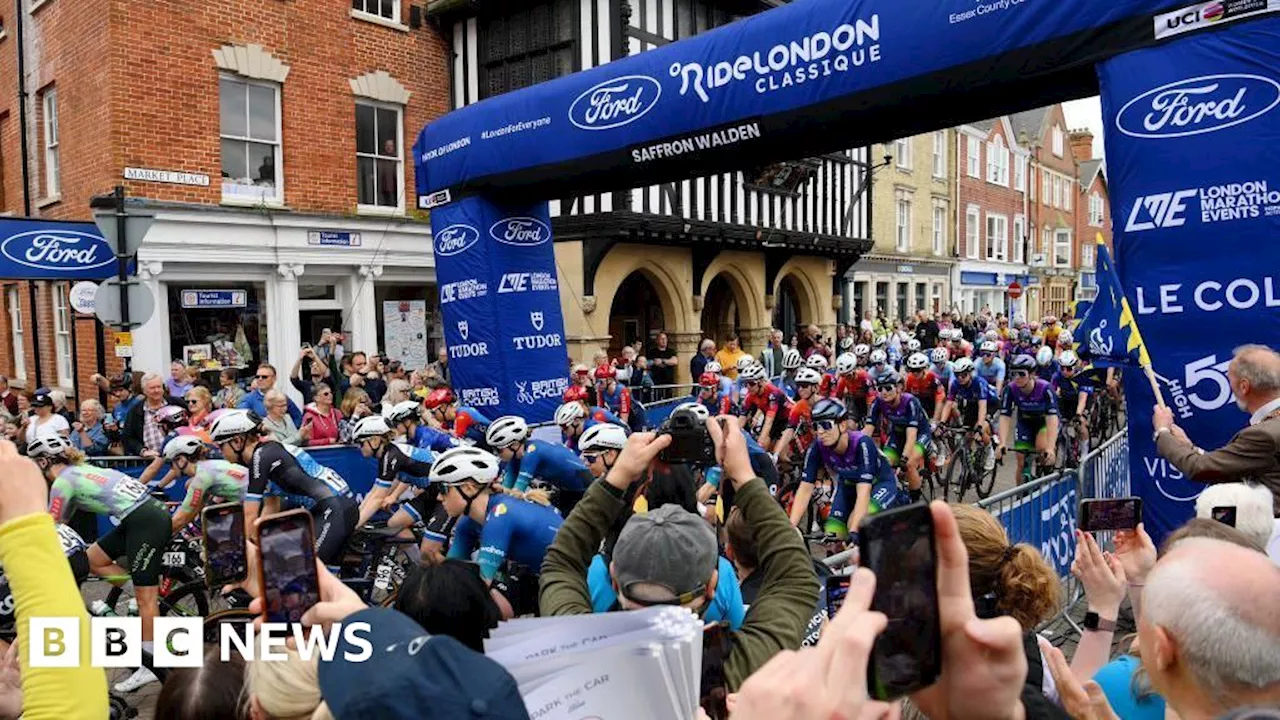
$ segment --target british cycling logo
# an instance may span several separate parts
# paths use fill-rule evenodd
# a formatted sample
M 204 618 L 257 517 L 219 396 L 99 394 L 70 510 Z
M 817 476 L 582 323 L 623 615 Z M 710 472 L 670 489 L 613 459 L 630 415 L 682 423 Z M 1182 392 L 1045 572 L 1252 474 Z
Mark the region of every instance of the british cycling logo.
M 457 255 L 467 250 L 478 242 L 480 238 L 479 231 L 470 225 L 456 224 L 444 228 L 434 236 L 436 254 L 445 257 Z
M 1116 115 L 1115 124 L 1120 132 L 1135 138 L 1162 139 L 1190 136 L 1217 131 L 1245 123 L 1264 115 L 1280 104 L 1280 82 L 1261 75 L 1235 73 L 1209 75 L 1186 79 L 1160 86 L 1135 97 L 1125 104 Z
M 551 228 L 544 222 L 536 218 L 528 217 L 513 217 L 500 220 L 492 225 L 489 230 L 489 234 L 493 239 L 508 245 L 529 247 L 539 245 L 551 239 Z
M 1200 206 L 1198 215 L 1200 222 L 1206 224 L 1280 216 L 1280 190 L 1272 189 L 1266 179 L 1222 184 L 1147 195 L 1136 198 L 1129 212 L 1125 232 L 1137 232 L 1161 228 L 1184 226 L 1190 216 L 1188 202 L 1198 199 Z
M 461 391 L 461 401 L 463 405 L 475 407 L 482 407 L 497 406 L 501 403 L 497 387 L 480 387 L 478 388 L 463 388 Z
M 115 257 L 101 237 L 86 233 L 68 230 L 34 230 L 10 235 L 0 245 L 0 253 L 16 263 L 36 269 L 54 271 L 68 271 L 91 270 L 115 263 Z
M 592 131 L 606 130 L 624 126 L 640 119 L 650 112 L 658 103 L 662 92 L 661 84 L 654 78 L 642 75 L 630 75 L 616 78 L 597 84 L 579 95 L 571 105 L 568 114 L 571 123 L 580 129 Z
M 1113 338 L 1108 338 L 1103 341 L 1103 332 L 1106 328 L 1108 323 L 1106 320 L 1102 320 L 1097 327 L 1090 332 L 1089 341 L 1090 352 L 1095 355 L 1102 356 L 1110 356 L 1113 349 Z
M 560 398 L 568 386 L 568 378 L 552 378 L 554 379 L 531 381 L 514 381 L 516 391 L 517 401 L 522 404 L 530 405 L 547 398 Z

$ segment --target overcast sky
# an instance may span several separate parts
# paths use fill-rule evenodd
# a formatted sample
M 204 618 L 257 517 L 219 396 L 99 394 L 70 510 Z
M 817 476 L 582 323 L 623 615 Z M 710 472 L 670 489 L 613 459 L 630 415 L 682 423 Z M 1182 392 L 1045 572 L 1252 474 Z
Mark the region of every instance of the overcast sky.
M 1087 128 L 1093 132 L 1094 136 L 1093 147 L 1094 157 L 1103 157 L 1102 115 L 1099 96 L 1094 97 L 1063 103 L 1063 107 L 1069 129 Z

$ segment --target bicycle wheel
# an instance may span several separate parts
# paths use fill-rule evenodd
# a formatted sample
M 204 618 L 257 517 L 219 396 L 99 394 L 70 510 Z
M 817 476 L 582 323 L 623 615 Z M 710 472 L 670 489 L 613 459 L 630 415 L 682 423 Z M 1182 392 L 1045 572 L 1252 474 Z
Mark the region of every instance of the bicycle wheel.
M 209 601 L 206 584 L 202 581 L 190 581 L 177 587 L 165 596 L 159 598 L 160 612 L 161 616 L 204 617 L 209 614 Z
M 967 477 L 969 463 L 968 450 L 964 443 L 955 450 L 943 474 L 941 499 L 949 502 L 948 489 L 955 488 L 955 502 L 962 502 L 965 491 L 969 481 Z
M 979 499 L 986 499 L 992 494 L 1000 465 L 994 463 L 989 470 L 985 467 L 986 453 L 990 451 L 986 447 L 982 447 L 973 452 L 973 481 L 975 492 Z

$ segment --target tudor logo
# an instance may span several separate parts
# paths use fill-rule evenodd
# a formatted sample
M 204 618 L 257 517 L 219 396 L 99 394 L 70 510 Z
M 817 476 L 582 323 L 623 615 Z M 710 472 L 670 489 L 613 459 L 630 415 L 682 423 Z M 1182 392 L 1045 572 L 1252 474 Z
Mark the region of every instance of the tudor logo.
M 661 95 L 661 84 L 650 76 L 632 75 L 615 78 L 593 86 L 577 97 L 569 109 L 569 120 L 578 128 L 591 131 L 606 130 L 624 126 L 640 119 L 655 107 Z
M 1137 96 L 1124 105 L 1116 116 L 1115 125 L 1123 134 L 1139 138 L 1176 138 L 1212 132 L 1241 124 L 1262 116 L 1280 104 L 1280 82 L 1266 76 L 1247 74 L 1218 74 L 1187 79 L 1164 85 Z
M 492 225 L 489 231 L 492 238 L 505 244 L 517 246 L 534 246 L 542 244 L 551 238 L 551 228 L 544 222 L 538 219 L 530 217 L 513 217 L 503 219 Z
M 457 325 L 459 333 L 464 341 L 469 340 L 469 322 L 465 320 L 461 321 L 458 321 Z
M 9 236 L 0 243 L 0 253 L 16 263 L 40 270 L 73 272 L 91 270 L 116 263 L 115 257 L 101 237 L 86 233 L 68 230 L 34 230 Z
M 447 227 L 435 234 L 435 251 L 438 256 L 453 256 L 466 251 L 480 239 L 479 231 L 472 226 L 461 224 L 456 224 Z
M 542 311 L 534 311 L 530 313 L 531 323 L 535 330 L 541 332 L 544 326 L 544 317 Z

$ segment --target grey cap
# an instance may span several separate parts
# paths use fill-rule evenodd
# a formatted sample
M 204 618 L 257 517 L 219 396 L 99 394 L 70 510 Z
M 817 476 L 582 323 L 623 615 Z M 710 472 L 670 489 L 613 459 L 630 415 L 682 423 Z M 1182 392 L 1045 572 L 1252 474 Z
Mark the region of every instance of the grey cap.
M 685 604 L 704 594 L 718 563 L 718 545 L 715 533 L 707 521 L 675 504 L 667 504 L 643 514 L 633 515 L 626 523 L 615 546 L 612 558 L 614 577 L 624 598 L 643 604 Z

